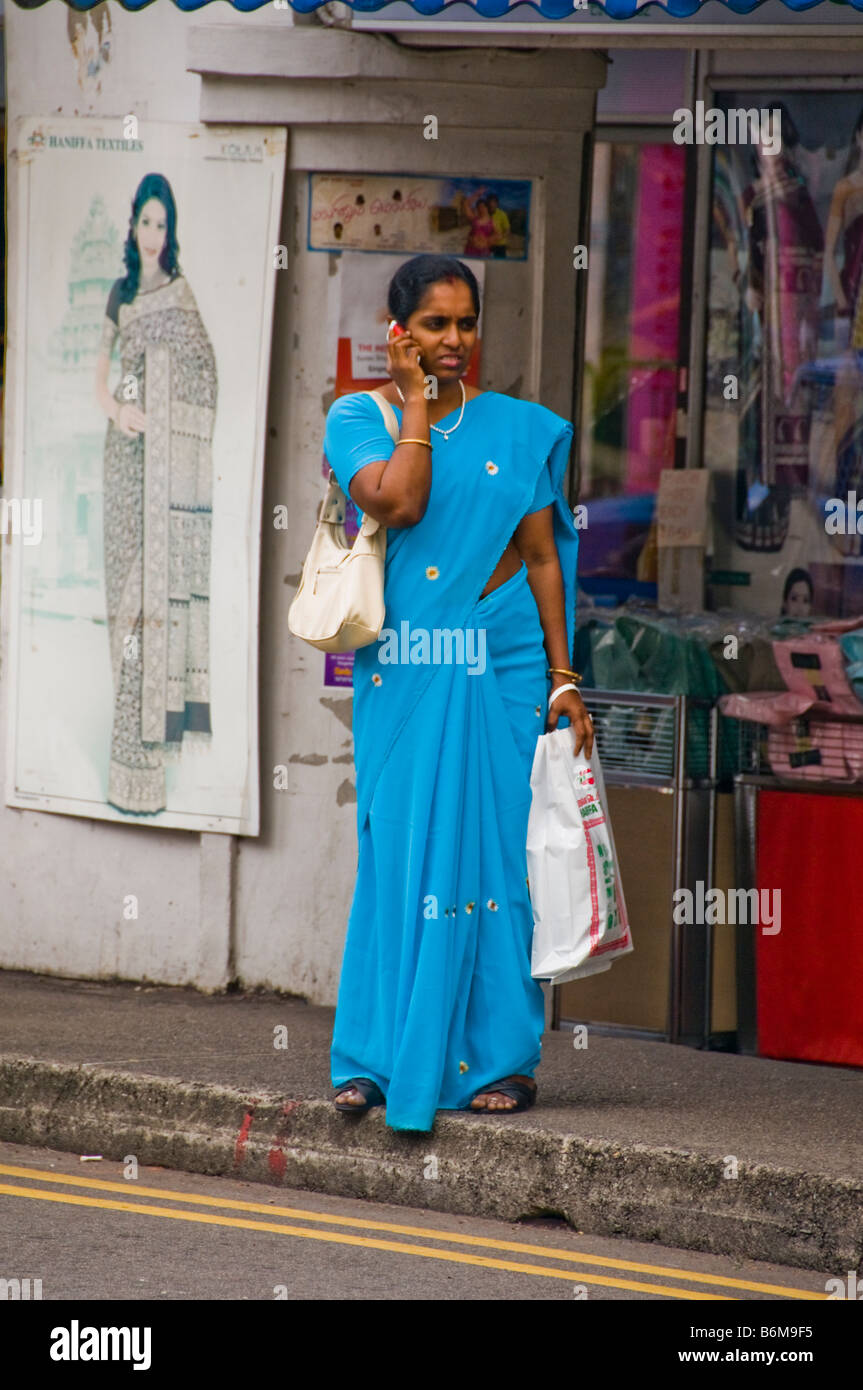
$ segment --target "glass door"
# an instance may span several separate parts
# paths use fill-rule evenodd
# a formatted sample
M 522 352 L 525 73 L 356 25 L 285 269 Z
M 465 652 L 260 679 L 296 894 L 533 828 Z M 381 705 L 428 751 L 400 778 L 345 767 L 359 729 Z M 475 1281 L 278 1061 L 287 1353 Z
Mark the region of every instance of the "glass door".
M 582 380 L 579 502 L 586 505 L 586 525 L 580 534 L 579 583 L 598 602 L 613 603 L 634 595 L 655 599 L 657 562 L 653 519 L 660 471 L 675 466 L 681 361 L 688 350 L 680 325 L 687 219 L 687 150 L 671 142 L 671 130 L 598 127 L 593 158 L 587 298 Z

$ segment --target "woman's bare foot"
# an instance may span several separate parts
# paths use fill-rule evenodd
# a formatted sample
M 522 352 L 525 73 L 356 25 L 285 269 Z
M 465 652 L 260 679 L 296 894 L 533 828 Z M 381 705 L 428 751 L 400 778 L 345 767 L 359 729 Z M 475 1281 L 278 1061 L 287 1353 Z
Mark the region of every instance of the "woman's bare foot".
M 334 1098 L 334 1102 L 344 1102 L 351 1105 L 365 1106 L 366 1100 L 356 1087 L 352 1085 L 346 1085 Z
M 475 1096 L 471 1102 L 470 1109 L 488 1111 L 511 1110 L 519 1103 L 511 1097 L 495 1091 L 484 1091 Z M 519 1074 L 506 1078 L 508 1080 L 518 1081 L 530 1085 L 535 1093 L 536 1089 L 536 1084 L 533 1078 L 528 1076 Z

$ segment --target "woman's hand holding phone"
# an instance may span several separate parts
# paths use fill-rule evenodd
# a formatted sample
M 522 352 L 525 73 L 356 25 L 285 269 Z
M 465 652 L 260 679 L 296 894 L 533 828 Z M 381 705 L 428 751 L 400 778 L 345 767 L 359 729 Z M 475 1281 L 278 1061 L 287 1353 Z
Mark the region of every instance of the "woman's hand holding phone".
M 393 319 L 388 326 L 387 339 L 387 370 L 406 400 L 411 396 L 418 396 L 424 399 L 425 375 L 419 356 L 419 346 L 406 330 Z

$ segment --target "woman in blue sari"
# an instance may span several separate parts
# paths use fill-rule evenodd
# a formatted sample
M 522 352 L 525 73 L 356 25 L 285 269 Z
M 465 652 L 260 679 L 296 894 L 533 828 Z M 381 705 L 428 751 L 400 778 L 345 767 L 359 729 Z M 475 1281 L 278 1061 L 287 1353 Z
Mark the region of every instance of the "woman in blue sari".
M 341 486 L 359 508 L 388 527 L 385 578 L 386 620 L 379 640 L 355 652 L 353 725 L 357 779 L 358 870 L 344 953 L 331 1056 L 336 1108 L 355 1112 L 385 1103 L 387 1125 L 396 1130 L 429 1131 L 437 1109 L 516 1110 L 533 1103 L 544 1021 L 543 989 L 529 974 L 533 922 L 526 871 L 526 836 L 532 763 L 538 736 L 566 716 L 575 732 L 574 749 L 593 747 L 591 721 L 571 679 L 578 535 L 562 490 L 572 425 L 540 405 L 462 384 L 477 338 L 480 293 L 471 270 L 453 257 L 421 255 L 402 265 L 391 282 L 388 366 L 392 380 L 383 390 L 400 428 L 396 447 L 370 394 L 343 395 L 328 412 L 324 448 Z

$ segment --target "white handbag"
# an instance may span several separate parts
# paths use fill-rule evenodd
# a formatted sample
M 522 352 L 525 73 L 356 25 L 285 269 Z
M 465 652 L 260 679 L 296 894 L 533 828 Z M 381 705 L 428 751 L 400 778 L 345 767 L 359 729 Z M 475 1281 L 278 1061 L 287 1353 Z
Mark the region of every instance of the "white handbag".
M 311 546 L 304 563 L 301 581 L 289 610 L 288 623 L 290 632 L 320 650 L 336 653 L 348 652 L 372 643 L 379 637 L 385 619 L 384 574 L 387 529 L 367 514 L 363 516 L 362 527 L 351 546 L 344 529 L 347 499 L 331 468 L 324 499 Z M 391 405 L 377 390 L 368 393 L 376 400 L 394 444 L 398 443 L 398 423 Z

